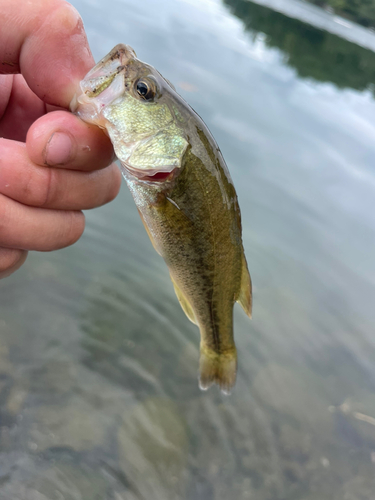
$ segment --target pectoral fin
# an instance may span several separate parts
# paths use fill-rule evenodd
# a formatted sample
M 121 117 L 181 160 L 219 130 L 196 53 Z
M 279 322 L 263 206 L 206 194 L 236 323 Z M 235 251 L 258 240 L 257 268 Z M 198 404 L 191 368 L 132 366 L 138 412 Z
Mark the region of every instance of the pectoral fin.
M 195 324 L 198 324 L 193 310 L 188 300 L 174 280 L 172 276 L 171 275 L 171 280 L 173 284 L 175 291 L 176 294 L 182 308 L 189 320 Z
M 241 285 L 240 292 L 237 300 L 240 304 L 244 310 L 247 315 L 251 318 L 252 316 L 252 287 L 251 278 L 248 269 L 246 259 L 244 255 L 242 255 L 242 266 Z
M 156 252 L 160 255 L 161 255 L 156 245 L 153 237 L 139 209 L 138 212 L 143 223 L 147 233 L 154 248 Z

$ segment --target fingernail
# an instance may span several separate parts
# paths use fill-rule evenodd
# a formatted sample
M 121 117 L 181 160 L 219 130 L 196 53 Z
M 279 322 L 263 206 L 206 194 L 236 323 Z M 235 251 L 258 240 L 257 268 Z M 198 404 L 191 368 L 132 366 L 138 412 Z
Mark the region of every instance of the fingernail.
M 74 152 L 73 143 L 72 137 L 68 134 L 63 132 L 54 132 L 51 136 L 47 143 L 45 151 L 45 163 L 50 166 L 63 165 L 69 162 L 72 157 Z

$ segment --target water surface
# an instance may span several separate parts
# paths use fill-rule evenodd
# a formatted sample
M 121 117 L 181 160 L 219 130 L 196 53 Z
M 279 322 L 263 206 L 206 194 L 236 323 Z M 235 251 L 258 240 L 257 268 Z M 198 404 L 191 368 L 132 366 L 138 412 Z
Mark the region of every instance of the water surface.
M 165 264 L 152 248 L 125 183 L 118 198 L 108 206 L 87 213 L 87 228 L 83 237 L 74 247 L 50 254 L 31 254 L 22 270 L 0 283 L 0 500 L 28 500 L 212 500 L 371 500 L 375 490 L 375 271 L 374 166 L 375 148 L 374 53 L 343 39 L 256 4 L 240 0 L 211 1 L 181 0 L 132 2 L 125 0 L 76 0 L 72 2 L 83 17 L 95 58 L 100 59 L 119 41 L 133 45 L 139 57 L 155 66 L 204 118 L 224 153 L 236 187 L 242 212 L 244 245 L 254 285 L 254 318 L 250 322 L 237 305 L 235 309 L 235 333 L 239 356 L 238 382 L 232 395 L 226 398 L 215 388 L 203 393 L 197 387 L 199 330 L 185 318 L 174 294 Z

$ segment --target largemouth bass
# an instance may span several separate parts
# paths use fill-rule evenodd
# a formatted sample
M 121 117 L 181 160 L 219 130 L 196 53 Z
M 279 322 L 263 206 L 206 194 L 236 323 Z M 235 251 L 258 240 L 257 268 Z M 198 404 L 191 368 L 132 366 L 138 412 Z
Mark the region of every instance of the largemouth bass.
M 229 393 L 236 380 L 237 356 L 233 335 L 233 305 L 237 300 L 250 317 L 252 305 L 251 282 L 243 249 L 241 231 L 241 218 L 236 193 L 226 165 L 217 144 L 201 119 L 177 93 L 173 86 L 151 66 L 140 61 L 131 47 L 119 44 L 93 68 L 80 83 L 80 91 L 72 101 L 71 109 L 85 121 L 105 129 L 112 141 L 115 152 L 122 165 L 122 171 L 154 248 L 165 259 L 177 297 L 187 317 L 199 327 L 201 336 L 200 349 L 200 387 L 205 390 L 215 382 L 224 393 Z

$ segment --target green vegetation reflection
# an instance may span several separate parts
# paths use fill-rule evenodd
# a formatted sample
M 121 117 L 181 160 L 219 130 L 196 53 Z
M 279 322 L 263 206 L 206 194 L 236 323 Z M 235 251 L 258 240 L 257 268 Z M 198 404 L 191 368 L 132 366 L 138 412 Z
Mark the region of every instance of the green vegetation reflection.
M 306 0 L 320 7 L 333 9 L 335 13 L 347 18 L 366 27 L 375 27 L 375 4 L 373 0 Z
M 296 70 L 299 76 L 303 78 L 311 78 L 320 82 L 331 82 L 339 88 L 350 88 L 361 91 L 370 89 L 374 95 L 375 81 L 375 53 L 370 50 L 365 49 L 334 35 L 315 28 L 295 19 L 291 19 L 282 14 L 245 0 L 224 0 L 225 4 L 229 7 L 232 13 L 243 21 L 246 29 L 255 37 L 260 33 L 266 34 L 265 43 L 268 47 L 280 49 L 285 55 L 285 62 Z

